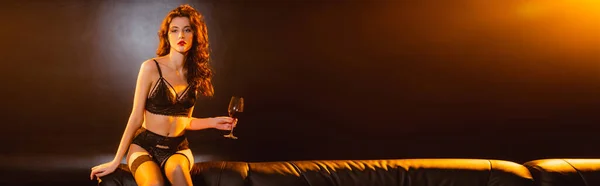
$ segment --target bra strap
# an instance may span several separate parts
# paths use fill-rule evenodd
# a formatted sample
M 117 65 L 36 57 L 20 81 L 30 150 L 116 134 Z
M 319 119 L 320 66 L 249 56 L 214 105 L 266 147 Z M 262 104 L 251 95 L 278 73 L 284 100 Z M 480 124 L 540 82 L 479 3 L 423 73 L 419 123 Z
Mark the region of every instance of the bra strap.
M 159 74 L 161 78 L 163 77 L 162 74 L 161 69 L 158 63 L 155 59 L 153 59 L 156 64 L 156 65 L 158 69 Z

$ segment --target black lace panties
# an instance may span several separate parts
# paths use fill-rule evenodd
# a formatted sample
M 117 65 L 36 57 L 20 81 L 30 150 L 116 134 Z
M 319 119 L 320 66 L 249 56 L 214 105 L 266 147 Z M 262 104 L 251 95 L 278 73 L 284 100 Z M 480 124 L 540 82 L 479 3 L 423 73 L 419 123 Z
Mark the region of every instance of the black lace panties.
M 189 149 L 189 144 L 186 137 L 184 135 L 176 137 L 169 137 L 160 135 L 152 132 L 142 127 L 136 131 L 135 135 L 132 141 L 132 144 L 136 144 L 146 150 L 150 155 L 151 160 L 157 163 L 162 169 L 167 159 L 174 154 L 177 154 L 177 151 Z M 136 173 L 134 172 L 138 165 L 146 161 L 137 161 L 137 159 L 144 160 L 150 160 L 149 158 L 137 158 L 133 163 L 131 172 Z

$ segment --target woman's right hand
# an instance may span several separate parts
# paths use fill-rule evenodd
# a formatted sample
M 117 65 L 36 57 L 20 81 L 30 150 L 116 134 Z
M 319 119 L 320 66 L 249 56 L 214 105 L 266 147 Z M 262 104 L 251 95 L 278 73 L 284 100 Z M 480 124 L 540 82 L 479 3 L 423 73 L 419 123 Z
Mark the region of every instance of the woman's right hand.
M 112 161 L 99 165 L 95 166 L 91 168 L 90 180 L 93 180 L 95 175 L 96 179 L 106 175 L 107 175 L 115 171 L 119 164 Z
M 208 118 L 211 126 L 219 130 L 231 130 L 233 127 L 234 129 L 237 122 L 237 119 L 233 119 L 235 118 L 224 116 L 220 116 L 222 117 L 216 117 Z

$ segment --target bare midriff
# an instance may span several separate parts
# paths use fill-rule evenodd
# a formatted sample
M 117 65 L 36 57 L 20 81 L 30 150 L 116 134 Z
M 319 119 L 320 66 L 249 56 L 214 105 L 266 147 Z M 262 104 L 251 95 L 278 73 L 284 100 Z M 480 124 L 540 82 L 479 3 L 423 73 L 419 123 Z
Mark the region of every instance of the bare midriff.
M 174 137 L 183 135 L 185 131 L 186 126 L 190 121 L 191 118 L 187 116 L 169 116 L 156 114 L 150 113 L 152 112 L 145 111 L 145 117 L 142 126 L 143 127 L 150 131 L 163 136 Z

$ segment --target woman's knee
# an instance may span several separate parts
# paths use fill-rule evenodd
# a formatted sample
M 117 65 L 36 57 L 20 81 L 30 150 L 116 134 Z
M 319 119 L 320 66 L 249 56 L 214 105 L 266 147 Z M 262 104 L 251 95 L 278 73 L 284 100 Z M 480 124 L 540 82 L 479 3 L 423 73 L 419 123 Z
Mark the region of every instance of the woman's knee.
M 168 158 L 164 166 L 165 172 L 166 174 L 181 173 L 185 173 L 189 172 L 189 167 L 191 166 L 187 157 L 183 155 L 179 154 L 175 154 Z
M 136 183 L 140 186 L 161 186 L 166 185 L 163 183 L 165 183 L 161 175 L 154 175 L 150 174 L 140 175 L 138 173 L 135 177 Z
M 141 186 L 151 186 L 164 185 L 164 181 L 160 168 L 157 164 L 152 161 L 146 161 L 142 163 L 140 163 L 137 166 L 136 170 L 132 170 L 136 183 Z

